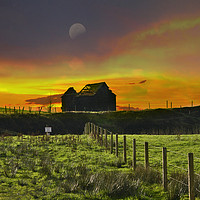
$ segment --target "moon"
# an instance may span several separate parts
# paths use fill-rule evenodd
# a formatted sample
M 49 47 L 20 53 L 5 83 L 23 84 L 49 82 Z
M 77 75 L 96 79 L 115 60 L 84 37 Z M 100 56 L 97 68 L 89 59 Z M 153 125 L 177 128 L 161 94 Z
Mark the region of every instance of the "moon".
M 69 35 L 71 39 L 75 39 L 79 36 L 85 33 L 86 31 L 86 30 L 85 26 L 79 23 L 76 23 L 72 25 L 69 30 Z

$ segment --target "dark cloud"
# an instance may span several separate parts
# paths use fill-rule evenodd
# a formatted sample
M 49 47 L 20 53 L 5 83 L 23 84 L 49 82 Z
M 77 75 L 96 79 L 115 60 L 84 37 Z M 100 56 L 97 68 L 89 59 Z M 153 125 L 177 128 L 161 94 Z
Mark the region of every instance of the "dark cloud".
M 137 83 L 131 82 L 128 84 L 132 85 L 137 84 L 142 84 L 146 82 L 148 80 L 144 80 Z
M 187 0 L 178 1 L 174 1 L 173 4 L 167 1 L 151 0 L 147 1 L 139 0 L 128 0 L 124 1 L 120 0 L 103 0 L 99 1 L 87 0 L 31 0 L 0 0 L 0 47 L 1 57 L 9 59 L 43 59 L 47 60 L 52 59 L 58 56 L 72 57 L 74 56 L 83 57 L 89 54 L 94 54 L 99 56 L 106 55 L 111 50 L 112 38 L 120 38 L 131 31 L 137 30 L 151 23 L 158 21 L 162 18 L 184 14 L 193 13 L 200 9 L 200 1 L 191 0 L 189 5 Z M 87 33 L 75 40 L 70 40 L 68 33 L 69 28 L 72 24 L 77 22 L 82 24 L 87 28 Z
M 142 84 L 146 82 L 148 80 L 142 80 L 144 81 L 140 81 L 139 84 Z
M 59 95 L 54 95 L 43 97 L 38 98 L 34 99 L 29 99 L 25 100 L 26 104 L 35 104 L 42 105 L 46 105 L 50 104 L 50 102 L 53 104 L 57 103 L 61 103 L 61 96 L 64 94 L 57 94 Z

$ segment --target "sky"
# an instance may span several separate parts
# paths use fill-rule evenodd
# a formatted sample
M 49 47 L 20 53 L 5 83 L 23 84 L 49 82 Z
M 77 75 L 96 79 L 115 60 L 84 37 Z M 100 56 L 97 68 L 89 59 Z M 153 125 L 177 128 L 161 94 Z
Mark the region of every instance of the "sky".
M 117 96 L 117 110 L 124 109 L 130 105 L 131 109 L 145 109 L 149 107 L 149 102 L 151 108 L 164 108 L 167 100 L 173 103 L 173 107 L 190 106 L 192 100 L 195 105 L 200 105 L 200 31 L 200 0 L 194 0 L 116 0 L 9 0 L 0 0 L 0 102 L 0 106 L 48 106 L 50 94 L 56 107 L 60 107 L 60 96 L 70 87 L 74 87 L 78 92 L 87 84 L 91 83 L 106 82 L 109 87 Z M 69 29 L 74 23 L 81 23 L 87 30 L 74 38 L 70 38 Z

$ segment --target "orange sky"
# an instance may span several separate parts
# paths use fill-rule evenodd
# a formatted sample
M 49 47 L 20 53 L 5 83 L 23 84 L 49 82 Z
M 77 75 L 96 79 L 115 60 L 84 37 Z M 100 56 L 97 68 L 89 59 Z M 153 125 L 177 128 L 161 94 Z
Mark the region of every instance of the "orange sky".
M 94 46 L 83 53 L 68 54 L 69 50 L 64 53 L 52 55 L 53 50 L 51 45 L 60 50 L 61 46 L 60 42 L 47 45 L 43 56 L 17 58 L 19 57 L 0 56 L 0 92 L 1 96 L 0 101 L 0 106 L 14 106 L 19 105 L 28 107 L 26 100 L 39 98 L 64 93 L 68 88 L 72 86 L 79 92 L 86 84 L 105 81 L 113 92 L 117 95 L 117 106 L 122 107 L 130 105 L 135 108 L 146 109 L 150 102 L 151 108 L 165 107 L 166 101 L 173 102 L 173 107 L 190 106 L 193 99 L 195 105 L 200 105 L 200 59 L 199 55 L 200 49 L 200 15 L 196 12 L 186 14 L 182 13 L 178 15 L 172 14 L 161 16 L 144 25 L 138 25 L 136 29 L 132 25 L 127 32 L 117 35 L 111 33 L 98 39 Z M 79 40 L 68 42 L 74 52 L 75 45 L 83 45 L 83 41 L 87 36 L 87 42 L 91 42 L 86 34 Z M 12 52 L 20 50 L 25 56 L 26 47 L 12 46 Z M 143 83 L 138 83 L 144 80 L 147 80 Z

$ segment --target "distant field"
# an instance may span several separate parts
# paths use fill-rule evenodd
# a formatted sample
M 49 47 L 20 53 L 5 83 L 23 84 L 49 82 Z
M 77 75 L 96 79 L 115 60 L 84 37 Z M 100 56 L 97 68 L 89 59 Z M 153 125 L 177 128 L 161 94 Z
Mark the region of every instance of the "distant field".
M 101 112 L 96 113 L 92 112 L 81 112 L 51 113 L 44 113 L 32 112 L 30 113 L 26 111 L 22 115 L 22 112 L 14 113 L 0 114 L 0 135 L 16 135 L 19 133 L 30 135 L 39 134 L 43 133 L 45 125 L 53 126 L 53 133 L 58 134 L 56 133 L 65 134 L 69 133 L 78 134 L 82 134 L 84 127 L 85 123 L 90 122 L 102 127 L 106 128 L 114 133 L 118 133 L 122 134 L 126 133 L 131 134 L 155 134 L 159 135 L 186 134 L 200 134 L 200 107 L 189 107 L 187 108 L 161 109 L 150 110 L 134 111 Z
M 161 170 L 161 147 L 164 146 L 169 150 L 168 155 L 168 163 L 177 167 L 170 166 L 169 170 L 169 174 L 175 170 L 181 172 L 180 168 L 187 171 L 187 152 L 194 152 L 196 157 L 200 157 L 200 152 L 199 148 L 200 142 L 200 135 L 170 136 L 137 135 L 127 136 L 128 163 L 124 164 L 122 160 L 122 136 L 119 136 L 120 152 L 119 158 L 116 158 L 114 154 L 112 155 L 94 141 L 86 135 L 77 136 L 71 135 L 59 135 L 48 138 L 41 136 L 29 136 L 17 137 L 1 137 L 0 142 L 0 173 L 1 177 L 0 186 L 0 193 L 1 199 L 96 199 L 168 199 L 169 195 L 171 199 L 175 199 L 176 193 L 183 199 L 187 199 L 187 188 L 176 191 L 170 193 L 170 195 L 162 191 L 161 180 L 158 172 L 153 172 L 147 177 L 152 176 L 146 183 L 146 174 L 142 179 L 140 173 L 145 174 L 145 170 L 138 166 L 138 170 L 135 174 L 131 169 L 132 147 L 132 139 L 136 138 L 138 164 L 143 165 L 143 145 L 144 141 L 149 142 L 150 152 L 150 166 L 158 171 Z M 195 169 L 197 173 L 200 168 L 200 163 L 195 158 Z

